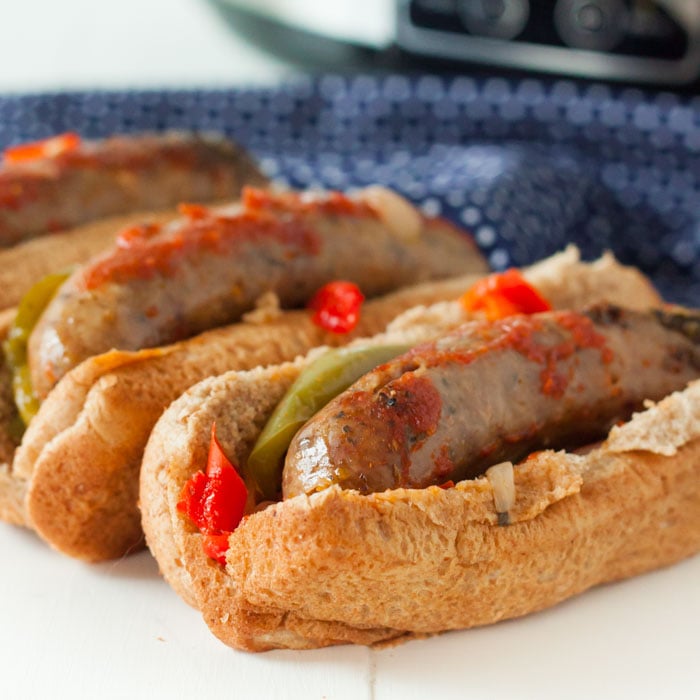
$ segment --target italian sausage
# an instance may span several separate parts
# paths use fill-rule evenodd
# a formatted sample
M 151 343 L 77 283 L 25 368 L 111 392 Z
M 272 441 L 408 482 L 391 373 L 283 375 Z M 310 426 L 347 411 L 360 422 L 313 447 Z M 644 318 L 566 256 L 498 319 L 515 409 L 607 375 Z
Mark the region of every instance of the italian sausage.
M 476 477 L 496 462 L 517 461 L 537 449 L 570 447 L 601 439 L 615 422 L 627 419 L 648 400 L 658 400 L 700 376 L 700 312 L 635 312 L 612 306 L 599 306 L 582 313 L 565 311 L 512 317 L 496 323 L 472 322 L 438 340 L 420 346 L 369 373 L 327 405 L 297 433 L 288 451 L 283 476 L 284 497 L 319 491 L 333 484 L 367 493 L 402 487 L 417 488 Z
M 236 197 L 244 183 L 263 184 L 265 179 L 241 148 L 225 138 L 171 132 L 162 135 L 118 136 L 99 141 L 85 141 L 71 134 L 56 138 L 57 147 L 51 148 L 51 140 L 46 140 L 42 149 L 37 145 L 25 146 L 30 155 L 17 158 L 9 158 L 14 149 L 8 149 L 0 171 L 0 246 L 7 246 L 42 234 L 71 228 L 86 222 L 114 215 L 168 208 L 182 201 L 213 201 Z
M 485 270 L 486 265 L 471 240 L 445 221 L 423 219 L 411 205 L 391 193 L 377 199 L 375 192 L 352 199 L 337 193 L 313 197 L 297 194 L 274 194 L 247 189 L 242 203 L 221 209 L 190 208 L 185 219 L 163 227 L 156 225 L 123 231 L 115 248 L 72 274 L 46 309 L 30 338 L 28 351 L 33 385 L 38 397 L 44 397 L 59 378 L 84 359 L 110 349 L 132 350 L 162 345 L 238 319 L 264 292 L 275 291 L 284 307 L 302 306 L 321 285 L 336 278 L 356 282 L 367 296 L 381 295 L 403 285 Z

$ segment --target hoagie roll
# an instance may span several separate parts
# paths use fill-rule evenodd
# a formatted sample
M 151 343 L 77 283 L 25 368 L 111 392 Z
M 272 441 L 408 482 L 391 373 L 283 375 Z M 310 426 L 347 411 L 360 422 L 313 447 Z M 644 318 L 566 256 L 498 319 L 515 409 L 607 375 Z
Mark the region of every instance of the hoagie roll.
M 388 463 L 376 455 L 410 454 L 441 430 L 425 424 L 424 392 L 386 393 L 383 416 L 371 437 L 355 433 L 346 410 L 331 403 L 323 410 L 352 430 L 341 430 L 358 456 L 359 480 L 342 489 L 349 463 L 335 471 L 333 461 L 339 453 L 323 452 L 306 438 L 306 445 L 328 469 L 318 480 L 302 469 L 304 488 L 283 500 L 261 501 L 258 474 L 250 472 L 250 458 L 281 400 L 306 368 L 318 361 L 319 350 L 292 363 L 213 377 L 193 387 L 167 409 L 152 432 L 141 470 L 141 505 L 148 542 L 166 578 L 186 601 L 198 607 L 214 633 L 229 645 L 242 649 L 303 648 L 350 642 L 372 644 L 494 622 L 550 606 L 593 585 L 671 563 L 700 549 L 698 433 L 698 383 L 683 387 L 699 373 L 697 313 L 679 311 L 633 312 L 606 305 L 588 313 L 550 312 L 520 325 L 553 323 L 563 329 L 564 339 L 548 340 L 542 325 L 530 330 L 545 347 L 558 348 L 551 371 L 561 370 L 571 383 L 572 399 L 554 392 L 551 399 L 577 403 L 578 383 L 603 371 L 597 392 L 612 390 L 608 382 L 622 371 L 616 363 L 628 344 L 658 326 L 660 335 L 652 342 L 657 358 L 641 356 L 624 369 L 641 380 L 628 382 L 629 391 L 646 386 L 640 394 L 621 403 L 593 432 L 585 432 L 591 420 L 582 404 L 578 407 L 582 438 L 589 443 L 596 431 L 604 441 L 580 452 L 574 430 L 558 436 L 572 447 L 567 452 L 546 428 L 538 427 L 544 450 L 527 441 L 525 452 L 501 453 L 485 438 L 480 455 L 492 450 L 497 463 L 477 462 L 474 473 L 453 472 L 434 461 L 437 479 L 405 488 L 400 481 L 372 488 L 372 472 Z M 205 531 L 188 505 L 210 472 L 213 424 L 221 453 L 235 465 L 249 491 L 244 518 L 232 532 Z M 452 327 L 447 303 L 430 310 L 410 313 L 380 337 L 361 342 L 370 345 L 423 341 Z M 395 409 L 414 429 L 413 437 L 401 448 L 383 435 Z M 406 361 L 417 378 L 425 379 L 424 361 L 409 352 Z M 525 382 L 524 395 L 542 390 L 540 370 Z M 477 409 L 489 416 L 489 392 L 477 395 Z M 457 331 L 481 338 L 478 321 Z M 543 358 L 535 352 L 525 359 L 542 369 Z M 368 423 L 377 412 L 369 406 L 359 411 Z M 442 338 L 430 346 L 452 355 Z M 656 406 L 641 402 L 648 392 L 661 402 Z M 516 447 L 520 437 L 507 433 L 505 443 Z M 522 399 L 515 390 L 508 395 L 515 407 Z M 367 394 L 365 377 L 353 391 Z M 624 421 L 604 439 L 610 422 Z M 620 527 L 635 517 L 640 527 Z M 466 393 L 460 402 L 469 408 L 470 396 Z M 390 372 L 391 361 L 376 371 Z M 634 408 L 646 411 L 629 418 Z

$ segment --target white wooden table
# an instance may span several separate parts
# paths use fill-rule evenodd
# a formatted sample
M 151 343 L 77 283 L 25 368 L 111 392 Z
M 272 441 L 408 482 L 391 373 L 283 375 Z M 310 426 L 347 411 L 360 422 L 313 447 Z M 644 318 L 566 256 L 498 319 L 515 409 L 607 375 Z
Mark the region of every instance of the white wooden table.
M 54 553 L 29 532 L 3 524 L 0 528 L 0 697 L 9 700 L 44 698 L 149 698 L 290 698 L 296 700 L 417 700 L 421 698 L 487 700 L 629 698 L 688 700 L 700 698 L 700 668 L 698 654 L 700 556 L 661 572 L 598 589 L 543 613 L 487 628 L 449 634 L 380 651 L 348 646 L 305 652 L 272 652 L 254 655 L 230 650 L 213 637 L 196 611 L 185 605 L 159 576 L 155 563 L 147 552 L 115 562 L 90 567 Z

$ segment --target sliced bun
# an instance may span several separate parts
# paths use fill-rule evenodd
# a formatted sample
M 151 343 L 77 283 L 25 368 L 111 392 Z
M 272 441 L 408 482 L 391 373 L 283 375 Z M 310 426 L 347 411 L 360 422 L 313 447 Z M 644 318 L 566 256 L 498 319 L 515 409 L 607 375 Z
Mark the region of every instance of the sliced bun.
M 183 598 L 199 609 L 214 633 L 227 644 L 241 649 L 306 648 L 348 642 L 370 644 L 486 624 L 540 610 L 600 583 L 623 578 L 673 563 L 700 550 L 700 380 L 613 430 L 608 440 L 585 455 L 545 451 L 514 469 L 516 498 L 506 527 L 498 526 L 494 488 L 487 477 L 462 482 L 450 489 L 396 490 L 367 496 L 333 487 L 309 497 L 298 496 L 246 517 L 232 536 L 225 570 L 202 553 L 201 536 L 177 513 L 176 504 L 185 481 L 205 463 L 211 421 L 216 420 L 219 440 L 233 462 L 242 464 L 276 402 L 300 371 L 303 361 L 282 366 L 230 374 L 200 383 L 169 408 L 156 427 L 147 448 L 142 471 L 142 505 L 148 542 L 167 578 Z

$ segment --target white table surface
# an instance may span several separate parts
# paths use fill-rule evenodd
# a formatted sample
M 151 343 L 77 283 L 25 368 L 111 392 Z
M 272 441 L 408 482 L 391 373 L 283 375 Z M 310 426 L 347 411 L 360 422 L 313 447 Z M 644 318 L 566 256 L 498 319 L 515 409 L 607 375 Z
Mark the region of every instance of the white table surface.
M 402 700 L 468 698 L 472 700 L 585 700 L 608 698 L 695 700 L 700 697 L 700 669 L 697 658 L 700 611 L 700 557 L 628 581 L 596 589 L 543 613 L 481 629 L 452 633 L 383 650 L 347 646 L 306 652 L 279 651 L 255 655 L 229 650 L 210 634 L 197 612 L 183 603 L 159 576 L 154 560 L 145 552 L 119 561 L 90 566 L 57 555 L 27 531 L 0 523 L 0 550 L 3 562 L 0 577 L 0 697 L 8 699 L 35 698 L 192 698 L 204 693 L 207 698 L 290 698 L 302 700 Z
M 700 557 L 630 581 L 598 589 L 541 614 L 488 628 L 456 633 L 380 651 L 357 647 L 252 655 L 228 650 L 210 634 L 196 611 L 183 604 L 159 577 L 155 563 L 147 553 L 93 567 L 61 557 L 26 531 L 0 523 L 0 698 L 10 700 L 26 698 L 230 698 L 367 699 L 469 698 L 473 700 L 631 698 L 700 699 L 700 667 L 697 656 L 700 621 Z M 0 0 L 0 93 L 66 89 L 218 86 L 277 82 L 294 70 L 233 34 L 210 6 L 197 0 Z

